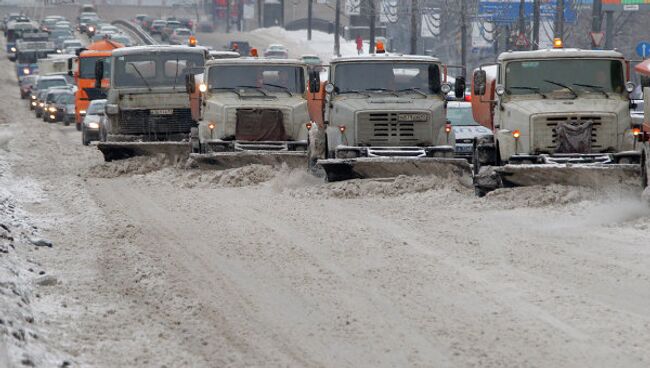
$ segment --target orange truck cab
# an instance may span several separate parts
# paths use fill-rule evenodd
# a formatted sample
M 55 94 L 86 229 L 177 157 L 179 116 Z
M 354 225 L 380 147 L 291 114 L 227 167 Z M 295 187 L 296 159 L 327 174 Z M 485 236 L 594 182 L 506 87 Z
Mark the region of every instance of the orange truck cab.
M 110 73 L 110 67 L 105 65 L 104 70 L 104 78 L 102 79 L 101 88 L 97 88 L 95 77 L 95 66 L 98 61 L 103 60 L 108 63 L 114 49 L 124 47 L 119 43 L 106 39 L 94 43 L 88 46 L 88 48 L 79 54 L 79 66 L 74 76 L 77 86 L 77 91 L 75 97 L 75 120 L 77 129 L 81 129 L 81 123 L 85 115 L 87 109 L 91 100 L 104 98 L 102 93 L 109 87 Z

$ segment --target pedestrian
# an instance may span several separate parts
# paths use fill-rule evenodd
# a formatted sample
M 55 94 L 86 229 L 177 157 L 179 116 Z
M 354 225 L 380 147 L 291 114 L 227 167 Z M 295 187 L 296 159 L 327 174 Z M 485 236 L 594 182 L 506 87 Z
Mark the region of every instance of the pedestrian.
M 363 47 L 363 41 L 360 35 L 358 35 L 356 39 L 356 43 L 358 55 L 359 55 L 362 53 Z

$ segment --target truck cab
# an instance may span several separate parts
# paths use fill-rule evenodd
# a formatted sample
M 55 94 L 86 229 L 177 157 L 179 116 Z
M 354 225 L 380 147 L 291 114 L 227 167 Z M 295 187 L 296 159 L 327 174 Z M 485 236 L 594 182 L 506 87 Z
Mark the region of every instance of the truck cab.
M 193 152 L 198 153 L 240 151 L 306 151 L 308 130 L 310 120 L 307 105 L 307 66 L 298 60 L 273 60 L 261 58 L 214 59 L 207 63 L 202 87 L 204 103 L 201 120 L 193 144 Z
M 606 50 L 552 49 L 544 50 L 502 53 L 498 58 L 496 65 L 481 68 L 474 73 L 472 92 L 472 102 L 475 120 L 494 131 L 493 143 L 489 143 L 486 150 L 479 149 L 475 156 L 483 156 L 482 161 L 497 165 L 509 163 L 537 164 L 542 163 L 638 163 L 640 156 L 638 151 L 640 147 L 634 134 L 636 127 L 631 121 L 629 93 L 635 88 L 629 80 L 629 70 L 623 55 L 619 52 Z
M 379 54 L 362 57 L 345 57 L 333 59 L 330 64 L 328 81 L 323 85 L 326 91 L 322 109 L 325 138 L 324 150 L 316 148 L 312 151 L 321 158 L 342 159 L 352 159 L 362 157 L 444 157 L 453 156 L 455 141 L 452 130 L 446 119 L 446 104 L 445 95 L 452 89 L 446 82 L 445 70 L 438 59 L 425 56 L 393 56 Z M 311 84 L 315 84 L 318 78 L 315 74 Z M 464 81 L 457 86 L 464 90 Z

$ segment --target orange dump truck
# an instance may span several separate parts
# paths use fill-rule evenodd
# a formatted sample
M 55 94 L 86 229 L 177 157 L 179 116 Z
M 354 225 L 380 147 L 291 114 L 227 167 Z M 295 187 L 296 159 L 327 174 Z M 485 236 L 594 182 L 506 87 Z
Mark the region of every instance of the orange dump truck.
M 104 90 L 108 88 L 110 76 L 110 67 L 105 64 L 104 71 L 104 77 L 100 87 L 96 86 L 95 73 L 95 66 L 98 61 L 102 60 L 109 61 L 113 50 L 124 46 L 119 43 L 106 39 L 90 44 L 88 48 L 79 54 L 79 67 L 75 74 L 76 83 L 78 87 L 75 98 L 75 120 L 77 129 L 81 130 L 81 123 L 91 100 L 104 98 Z

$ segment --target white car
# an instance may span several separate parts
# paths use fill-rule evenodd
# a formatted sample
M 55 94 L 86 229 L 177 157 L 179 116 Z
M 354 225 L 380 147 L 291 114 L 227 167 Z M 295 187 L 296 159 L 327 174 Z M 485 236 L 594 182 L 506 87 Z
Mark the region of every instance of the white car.
M 89 145 L 91 141 L 101 141 L 104 134 L 104 130 L 102 126 L 102 118 L 104 115 L 104 109 L 106 102 L 105 98 L 101 100 L 92 100 L 84 117 L 82 123 L 82 145 Z
M 455 148 L 455 157 L 464 158 L 471 160 L 473 149 L 473 142 L 476 137 L 488 135 L 492 135 L 492 131 L 476 122 L 473 117 L 471 103 L 464 101 L 448 101 L 447 110 L 447 119 L 452 127 L 456 141 Z

